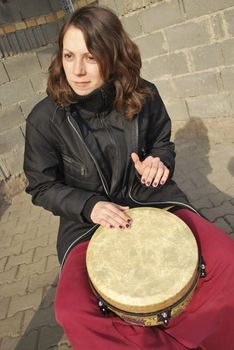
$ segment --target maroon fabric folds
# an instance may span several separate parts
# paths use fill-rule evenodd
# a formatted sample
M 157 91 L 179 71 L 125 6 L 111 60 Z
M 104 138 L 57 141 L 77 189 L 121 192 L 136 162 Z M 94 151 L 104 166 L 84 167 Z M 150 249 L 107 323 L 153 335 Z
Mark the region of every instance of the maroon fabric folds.
M 182 313 L 170 321 L 169 327 L 142 327 L 129 325 L 117 316 L 111 314 L 105 317 L 100 314 L 96 298 L 90 288 L 85 263 L 85 258 L 88 242 L 82 243 L 73 249 L 69 255 L 63 268 L 56 292 L 55 311 L 57 321 L 63 328 L 74 350 L 101 350 L 105 349 L 112 350 L 184 350 L 188 349 L 207 350 L 234 350 L 234 241 L 214 225 L 191 211 L 183 209 L 175 212 L 181 219 L 186 222 L 200 242 L 202 253 L 206 263 L 207 276 L 200 280 L 190 303 Z

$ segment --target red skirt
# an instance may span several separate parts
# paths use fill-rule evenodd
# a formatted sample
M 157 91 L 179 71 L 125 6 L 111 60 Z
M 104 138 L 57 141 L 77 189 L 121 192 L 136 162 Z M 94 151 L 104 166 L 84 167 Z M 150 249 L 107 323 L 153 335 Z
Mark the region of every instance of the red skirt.
M 139 349 L 146 350 L 183 350 L 187 349 L 212 350 L 234 350 L 234 241 L 219 228 L 191 211 L 182 209 L 175 212 L 190 228 L 200 242 L 203 257 L 206 263 L 207 276 L 200 279 L 191 301 L 185 310 L 178 316 L 171 320 L 168 327 L 143 327 L 130 325 L 115 315 L 102 316 L 97 305 L 97 300 L 90 288 L 86 269 L 85 258 L 88 242 L 81 243 L 71 251 L 66 261 L 57 287 L 55 303 L 55 313 L 57 321 L 62 327 L 74 350 L 101 350 L 105 349 L 112 350 L 134 350 Z

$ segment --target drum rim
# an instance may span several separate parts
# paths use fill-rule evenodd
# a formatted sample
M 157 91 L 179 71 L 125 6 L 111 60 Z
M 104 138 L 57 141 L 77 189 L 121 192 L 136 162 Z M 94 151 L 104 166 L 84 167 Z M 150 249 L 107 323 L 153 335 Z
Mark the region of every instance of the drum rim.
M 95 294 L 99 301 L 100 301 L 109 308 L 114 311 L 125 314 L 126 315 L 138 317 L 148 317 L 162 314 L 163 312 L 167 312 L 172 310 L 179 305 L 188 298 L 190 294 L 192 294 L 196 287 L 200 277 L 200 267 L 202 263 L 202 259 L 199 254 L 199 261 L 196 272 L 196 275 L 191 285 L 187 290 L 176 302 L 172 303 L 169 305 L 157 310 L 149 312 L 148 311 L 144 312 L 134 312 L 119 308 L 108 301 L 102 296 L 99 294 L 97 290 L 92 283 L 90 279 L 89 280 L 90 285 Z

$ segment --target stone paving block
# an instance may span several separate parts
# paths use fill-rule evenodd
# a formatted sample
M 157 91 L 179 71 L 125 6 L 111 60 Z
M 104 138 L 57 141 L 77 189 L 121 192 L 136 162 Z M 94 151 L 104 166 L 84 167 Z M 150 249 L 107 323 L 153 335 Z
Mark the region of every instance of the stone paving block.
M 41 274 L 45 271 L 46 263 L 46 258 L 42 258 L 40 261 L 25 265 L 26 264 L 21 264 L 19 267 L 17 275 L 17 279 L 21 279 L 25 277 L 28 277 L 34 274 Z
M 56 346 L 61 337 L 61 334 L 58 333 L 57 327 L 43 327 L 40 331 L 39 342 L 38 346 L 38 350 L 43 350 L 47 349 L 52 346 Z
M 23 242 L 21 242 L 14 246 L 11 246 L 8 248 L 5 247 L 0 249 L 0 258 L 5 257 L 9 257 L 17 255 L 19 255 L 21 251 L 22 243 Z
M 0 85 L 5 83 L 9 81 L 9 78 L 4 67 L 3 63 L 0 63 Z
M 194 207 L 200 210 L 201 209 L 208 208 L 212 208 L 213 206 L 211 202 L 210 203 L 209 199 L 205 198 L 203 198 L 193 201 L 193 203 Z
M 172 51 L 180 49 L 193 47 L 195 46 L 209 44 L 211 41 L 211 36 L 209 27 L 209 23 L 208 19 L 203 19 L 195 22 L 191 21 L 168 28 L 164 30 L 165 36 L 169 46 L 169 50 Z
M 25 278 L 22 280 L 10 283 L 4 284 L 1 286 L 0 293 L 0 298 L 4 298 L 10 296 L 19 295 L 23 295 L 26 293 L 28 282 L 28 280 L 29 279 Z
M 23 315 L 23 314 L 21 311 L 14 316 L 9 318 L 3 319 L 5 320 L 0 320 L 0 339 L 5 336 L 9 336 L 14 337 L 18 336 L 20 333 L 21 323 Z
M 10 301 L 10 298 L 4 298 L 0 300 L 0 320 L 5 319 L 7 316 L 8 309 Z
M 233 210 L 232 215 L 225 215 L 225 219 L 233 229 L 234 231 L 234 213 L 233 215 L 234 211 L 234 207 L 233 205 Z
M 229 233 L 229 234 L 233 232 L 233 228 L 222 218 L 217 218 L 219 219 L 214 220 L 214 224 L 215 224 L 222 229 L 227 233 Z
M 0 131 L 3 132 L 10 129 L 14 127 L 20 126 L 23 122 L 24 121 L 23 116 L 18 104 L 16 104 L 7 108 L 2 108 L 4 109 L 0 110 L 0 121 L 1 125 L 0 127 Z
M 21 131 L 19 127 L 17 128 L 10 129 L 1 134 L 0 143 L 0 154 L 4 155 L 6 158 L 6 154 L 13 150 L 18 148 L 19 147 L 23 147 L 25 143 L 25 141 Z
M 8 269 L 14 266 L 25 264 L 30 264 L 33 260 L 34 249 L 32 249 L 23 254 L 18 255 L 10 256 L 8 261 L 7 264 L 6 269 Z
M 7 257 L 4 257 L 0 259 L 0 273 L 4 271 L 7 260 Z
M 37 239 L 28 240 L 24 241 L 23 244 L 22 251 L 23 253 L 28 251 L 29 250 L 33 248 L 43 247 L 47 247 L 48 243 L 48 234 L 45 234 L 41 236 L 36 238 Z
M 0 345 L 0 350 L 16 350 L 16 347 L 19 341 L 20 341 L 20 337 L 13 337 L 15 338 L 9 337 L 4 337 L 2 340 L 1 347 Z
M 55 278 L 58 273 L 58 268 L 55 268 L 55 269 L 48 272 L 44 273 L 40 275 L 33 275 L 30 277 L 28 289 L 31 293 L 32 292 L 39 288 L 43 288 L 46 286 L 52 287 L 51 286 L 54 282 Z
M 34 73 L 40 71 L 41 69 L 39 62 L 35 53 L 26 53 L 28 54 L 23 54 L 8 58 L 5 63 L 5 66 L 7 71 L 10 78 L 10 80 L 14 80 L 18 79 L 23 78 L 26 76 L 30 76 Z
M 47 261 L 46 272 L 53 270 L 59 266 L 58 258 L 57 255 L 53 255 L 49 256 Z
M 33 88 L 36 94 L 37 93 L 42 93 L 46 90 L 47 84 L 48 74 L 43 72 L 39 72 L 32 75 L 30 75 L 30 80 L 32 84 Z
M 0 273 L 0 285 L 3 284 L 7 283 L 11 283 L 15 281 L 17 272 L 18 271 L 18 267 L 16 266 L 6 271 Z
M 46 308 L 39 308 L 36 312 L 28 325 L 27 330 L 31 329 L 31 330 L 40 328 L 46 325 L 47 326 L 53 327 L 57 326 L 60 333 L 61 334 L 63 333 L 60 328 L 61 327 L 58 327 L 54 317 L 54 309 L 52 304 L 50 307 Z
M 47 257 L 53 254 L 55 256 L 57 256 L 56 247 L 53 243 L 52 245 L 49 245 L 43 248 L 39 246 L 36 248 L 35 253 L 34 260 L 35 262 L 39 260 L 44 257 Z
M 8 234 L 10 233 L 8 232 L 4 231 L 6 230 L 1 230 L 0 228 L 1 240 L 2 240 L 1 244 L 1 248 L 9 248 L 10 246 L 10 245 L 14 246 L 17 244 L 12 244 L 12 236 Z M 1 270 L 1 259 L 0 261 L 0 272 Z
M 20 311 L 23 311 L 31 308 L 35 310 L 37 310 L 37 309 L 40 304 L 41 303 L 43 290 L 39 289 L 32 293 L 31 293 L 21 296 L 13 296 L 10 303 L 8 313 L 8 317 L 10 317 L 14 315 Z
M 23 335 L 17 344 L 16 348 L 13 350 L 37 350 L 37 346 L 38 342 L 39 332 L 36 330 L 34 330 L 28 333 Z
M 34 94 L 33 88 L 32 88 L 31 84 L 27 78 L 23 78 L 13 81 L 14 82 L 9 82 L 5 84 L 0 86 L 0 93 L 1 99 L 0 101 L 2 105 L 6 107 L 13 104 L 26 99 Z
M 202 213 L 207 217 L 214 221 L 214 218 L 220 218 L 224 216 L 227 216 L 228 214 L 232 215 L 233 211 L 233 205 L 228 201 L 227 201 L 220 205 L 221 206 L 214 207 L 211 209 L 205 209 L 207 208 L 202 209 Z
M 32 109 L 36 104 L 47 96 L 45 93 L 39 93 L 35 94 L 35 92 L 33 96 L 31 96 L 24 101 L 20 102 L 20 105 L 23 111 L 24 117 L 27 118 Z
M 48 286 L 44 288 L 44 296 L 42 302 L 40 306 L 42 309 L 45 308 L 51 307 L 54 308 L 54 303 L 56 288 L 55 286 Z M 54 311 L 53 312 L 54 314 Z
M 48 47 L 41 49 L 37 51 L 37 55 L 41 65 L 43 71 L 47 72 L 48 69 L 51 62 L 52 58 L 55 53 L 56 49 L 54 46 L 49 46 L 51 47 Z

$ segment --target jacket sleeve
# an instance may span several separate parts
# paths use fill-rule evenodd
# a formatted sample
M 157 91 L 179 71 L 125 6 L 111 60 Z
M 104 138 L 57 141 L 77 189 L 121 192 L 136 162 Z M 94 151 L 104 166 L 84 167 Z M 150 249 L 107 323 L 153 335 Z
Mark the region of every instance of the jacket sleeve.
M 61 166 L 60 155 L 52 141 L 50 140 L 32 124 L 28 117 L 26 124 L 26 134 L 24 158 L 24 171 L 28 181 L 28 185 L 26 189 L 27 193 L 31 194 L 33 204 L 40 206 L 50 211 L 55 215 L 62 216 L 74 221 L 88 222 L 82 212 L 85 204 L 96 194 L 90 191 L 72 187 L 64 183 L 63 178 L 63 173 L 61 170 Z
M 154 157 L 159 157 L 164 164 L 169 168 L 170 172 L 170 177 L 172 177 L 174 171 L 175 163 L 175 150 L 174 143 L 170 140 L 171 134 L 171 121 L 164 104 L 160 96 L 158 91 L 155 86 L 152 87 L 154 94 L 150 103 L 150 107 L 148 112 L 150 116 L 146 138 L 146 155 L 151 155 Z

